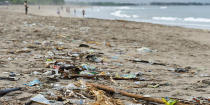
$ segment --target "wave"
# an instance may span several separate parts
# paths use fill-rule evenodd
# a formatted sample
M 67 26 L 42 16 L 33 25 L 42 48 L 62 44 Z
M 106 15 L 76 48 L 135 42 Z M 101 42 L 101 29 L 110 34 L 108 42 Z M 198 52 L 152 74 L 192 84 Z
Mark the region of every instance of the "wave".
M 210 19 L 206 18 L 199 18 L 187 17 L 189 18 L 184 18 L 184 21 L 193 22 L 205 22 L 209 23 L 210 21 Z
M 110 14 L 114 16 L 124 18 L 122 17 L 126 18 L 128 18 L 132 17 L 126 14 L 122 14 L 121 12 L 123 11 L 118 10 L 120 11 L 116 11 Z
M 121 10 L 117 10 L 119 11 L 112 12 L 111 15 L 122 18 L 138 18 L 140 16 L 136 15 L 131 15 L 123 14 Z
M 141 2 L 143 3 L 139 3 L 123 2 L 91 2 L 77 1 L 79 2 L 73 1 L 68 1 L 65 3 L 69 4 L 67 3 L 71 4 L 82 5 L 99 6 L 142 6 L 147 5 L 162 6 L 174 6 L 172 5 L 179 6 L 201 6 L 210 5 L 210 3 L 208 2 L 204 3 L 206 2 L 153 2 L 145 3 Z
M 162 20 L 171 21 L 182 20 L 180 18 L 174 17 L 152 17 L 153 20 Z
M 131 7 L 124 6 L 122 7 L 118 7 L 115 9 L 127 10 L 131 9 Z
M 185 18 L 171 17 L 152 17 L 153 20 L 158 20 L 171 21 L 180 21 L 193 22 L 198 22 L 209 23 L 210 22 L 210 18 L 199 18 L 189 17 Z
M 142 3 L 134 3 L 118 2 L 80 2 L 70 1 L 68 2 L 69 1 L 65 2 L 68 4 L 69 2 L 69 4 L 80 5 L 97 6 L 143 6 L 147 5 L 160 6 L 203 6 L 210 5 L 210 3 L 196 2 L 158 2 Z
M 192 5 L 196 6 L 209 5 L 210 5 L 210 3 L 206 3 L 196 2 L 153 2 L 149 3 L 149 5 L 153 5 L 164 6 L 174 6 L 172 5 L 176 6 L 174 5 L 179 6 L 179 5 L 182 6 L 192 6 Z
M 138 18 L 140 16 L 136 15 L 132 15 L 133 18 Z
M 66 2 L 68 3 L 76 5 L 83 5 L 96 6 L 136 6 L 140 4 L 132 3 L 122 3 L 118 2 L 120 3 L 114 2 Z
M 161 6 L 163 7 L 160 7 L 160 9 L 167 9 L 169 7 L 165 6 Z

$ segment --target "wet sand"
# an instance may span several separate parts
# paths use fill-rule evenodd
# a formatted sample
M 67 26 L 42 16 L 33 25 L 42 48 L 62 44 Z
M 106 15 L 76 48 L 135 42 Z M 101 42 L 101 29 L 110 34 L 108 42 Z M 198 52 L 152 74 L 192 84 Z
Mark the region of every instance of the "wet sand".
M 102 71 L 114 74 L 133 74 L 141 72 L 142 74 L 141 78 L 148 79 L 152 79 L 155 81 L 140 81 L 140 83 L 136 83 L 132 81 L 121 80 L 114 83 L 108 80 L 85 80 L 90 82 L 108 85 L 108 86 L 115 87 L 134 93 L 144 95 L 148 95 L 155 98 L 168 97 L 173 97 L 187 100 L 191 100 L 194 97 L 210 97 L 210 83 L 204 81 L 209 81 L 210 73 L 209 66 L 210 58 L 210 31 L 206 30 L 194 29 L 178 27 L 159 25 L 147 23 L 132 22 L 117 20 L 104 20 L 96 19 L 76 18 L 60 17 L 56 17 L 56 8 L 43 10 L 45 7 L 41 9 L 44 12 L 38 12 L 38 9 L 30 12 L 28 16 L 25 15 L 19 10 L 20 6 L 13 6 L 8 9 L 0 6 L 0 71 L 1 76 L 7 76 L 10 71 L 19 74 L 20 80 L 16 81 L 10 81 L 0 80 L 0 89 L 11 87 L 26 87 L 24 84 L 36 78 L 43 78 L 42 74 L 36 75 L 30 74 L 36 71 L 42 73 L 52 69 L 50 69 L 45 67 L 46 58 L 49 54 L 48 51 L 60 53 L 93 51 L 103 53 L 104 64 L 90 63 L 98 68 Z M 31 97 L 41 92 L 45 92 L 52 89 L 44 89 L 37 86 L 32 87 L 27 87 L 27 91 L 18 91 L 16 94 L 12 93 L 4 97 L 0 98 L 0 102 L 8 102 L 18 104 L 28 101 Z M 140 59 L 152 62 L 158 62 L 166 64 L 166 66 L 146 64 L 139 62 L 135 63 L 128 60 Z M 173 68 L 184 68 L 186 67 L 190 68 L 188 72 L 180 73 L 174 71 Z M 141 53 L 137 50 L 143 47 L 151 48 L 153 52 Z M 75 80 L 61 80 L 57 83 L 65 85 Z M 122 100 L 132 102 L 132 99 L 123 97 L 116 95 L 116 97 Z M 86 44 L 92 47 L 89 48 L 83 48 L 77 47 L 81 44 Z M 57 46 L 66 48 L 60 51 L 55 50 Z M 159 84 L 158 87 L 150 88 L 155 84 Z M 140 87 L 146 84 L 150 84 L 145 87 Z

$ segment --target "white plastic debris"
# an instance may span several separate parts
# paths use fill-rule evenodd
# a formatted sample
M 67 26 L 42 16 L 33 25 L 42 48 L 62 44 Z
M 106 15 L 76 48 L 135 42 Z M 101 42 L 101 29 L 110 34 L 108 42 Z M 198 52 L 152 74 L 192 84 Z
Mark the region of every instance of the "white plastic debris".
M 40 75 L 42 73 L 35 71 L 31 73 L 34 75 Z
M 47 72 L 43 73 L 43 75 L 48 76 L 52 75 L 52 71 L 45 71 Z
M 210 77 L 210 75 L 208 74 L 201 74 L 198 76 L 203 77 Z
M 15 60 L 11 57 L 9 57 L 8 60 L 10 61 Z
M 90 28 L 91 27 L 81 27 L 80 30 L 82 32 L 88 32 Z
M 86 100 L 80 99 L 70 99 L 70 101 L 69 99 L 70 103 L 78 105 L 84 105 L 85 101 Z
M 144 95 L 144 97 L 152 97 L 149 95 Z
M 64 42 L 62 42 L 58 41 L 57 44 L 60 45 L 64 45 Z
M 60 84 L 54 84 L 53 87 L 53 89 L 57 90 L 61 90 L 65 87 L 60 85 Z
M 51 105 L 48 99 L 46 99 L 43 95 L 39 94 L 34 97 L 30 99 L 32 100 L 32 101 L 44 104 L 49 105 Z
M 67 85 L 66 88 L 71 90 L 73 89 L 77 89 L 79 88 L 72 83 L 71 83 Z
M 47 52 L 49 57 L 50 55 L 51 57 L 54 56 L 54 53 L 50 51 Z
M 153 52 L 153 50 L 151 50 L 151 49 L 146 47 L 142 47 L 142 48 L 137 49 L 138 53 L 140 53 L 140 54 Z

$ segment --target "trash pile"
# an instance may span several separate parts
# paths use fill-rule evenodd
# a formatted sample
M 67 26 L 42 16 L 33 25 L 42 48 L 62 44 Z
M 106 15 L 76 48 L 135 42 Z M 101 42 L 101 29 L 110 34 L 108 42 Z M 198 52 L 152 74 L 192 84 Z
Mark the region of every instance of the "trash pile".
M 209 105 L 210 102 L 209 97 L 192 97 L 189 99 L 185 98 L 185 100 L 176 97 L 180 97 L 191 96 L 191 94 L 185 94 L 190 90 L 201 92 L 209 92 L 202 88 L 210 86 L 209 74 L 194 72 L 192 67 L 188 66 L 182 66 L 174 64 L 170 62 L 165 63 L 164 59 L 158 60 L 162 52 L 158 56 L 158 51 L 154 48 L 140 46 L 139 44 L 134 44 L 134 41 L 121 38 L 123 39 L 113 37 L 117 33 L 113 34 L 112 38 L 105 39 L 97 36 L 102 32 L 100 28 L 96 31 L 91 28 L 96 25 L 78 26 L 82 24 L 82 20 L 76 21 L 71 20 L 68 25 L 64 25 L 65 21 L 60 20 L 56 21 L 50 17 L 40 17 L 43 23 L 39 25 L 40 21 L 28 20 L 28 22 L 24 22 L 20 21 L 25 27 L 14 27 L 15 31 L 2 38 L 6 40 L 3 44 L 4 48 L 0 49 L 0 52 L 5 53 L 4 56 L 0 56 L 0 66 L 3 72 L 0 75 L 0 80 L 2 81 L 0 89 L 0 104 L 6 105 L 10 104 L 29 105 Z M 203 78 L 198 81 L 188 82 L 192 77 L 196 77 L 199 76 Z M 85 34 L 99 34 L 96 36 L 88 36 Z M 18 37 L 8 35 L 17 35 L 12 33 L 18 33 Z M 154 59 L 152 58 L 156 53 L 158 57 Z M 184 82 L 189 84 L 183 86 Z M 45 23 L 48 18 L 48 23 Z
M 178 99 L 168 97 L 160 99 L 153 98 L 149 96 L 139 95 L 121 90 L 118 90 L 117 87 L 111 87 L 104 85 L 108 82 L 117 86 L 117 81 L 124 81 L 124 80 L 133 82 L 137 85 L 139 85 L 141 81 L 154 81 L 142 77 L 143 73 L 142 72 L 132 73 L 127 73 L 127 74 L 116 72 L 111 72 L 101 69 L 100 65 L 107 65 L 106 61 L 107 57 L 104 53 L 94 51 L 89 45 L 85 44 L 81 44 L 77 47 L 91 49 L 83 52 L 81 50 L 69 51 L 65 50 L 65 48 L 61 46 L 57 47 L 52 51 L 48 51 L 44 56 L 36 56 L 36 59 L 43 59 L 45 64 L 45 70 L 41 71 L 35 71 L 30 74 L 33 75 L 37 77 L 37 78 L 29 82 L 24 84 L 26 88 L 13 88 L 0 91 L 1 98 L 8 93 L 15 91 L 28 90 L 33 90 L 36 95 L 30 95 L 30 97 L 24 105 L 30 105 L 34 103 L 48 105 L 67 105 L 71 104 L 82 105 L 131 105 L 144 105 L 142 104 L 153 105 L 163 104 L 170 105 L 190 105 L 193 103 L 197 103 L 204 104 L 209 102 L 209 99 L 205 99 L 193 98 L 193 102 L 185 101 Z M 154 65 L 165 66 L 169 65 L 163 63 L 137 59 L 127 60 L 136 63 L 140 63 Z M 18 77 L 16 73 L 11 72 L 8 77 L 1 77 L 0 79 L 3 80 L 18 81 Z M 187 67 L 185 68 L 173 68 L 169 71 L 180 73 L 188 72 L 191 68 Z M 11 52 L 7 52 L 12 54 L 23 53 L 29 53 L 32 51 L 27 48 L 37 48 L 32 46 L 20 50 Z M 141 87 L 153 88 L 157 88 L 166 84 L 151 83 L 153 84 L 147 84 Z M 129 97 L 137 101 L 123 100 L 119 98 L 115 98 L 113 94 L 117 94 Z M 109 57 L 114 60 L 119 59 L 118 56 Z M 148 49 L 143 48 L 141 52 L 145 51 L 145 52 L 149 53 Z M 95 83 L 95 81 L 100 81 L 102 84 Z M 58 44 L 62 45 L 62 41 Z M 59 82 L 63 80 L 66 82 Z
M 129 105 L 132 103 L 132 105 L 141 105 L 146 104 L 151 105 L 149 104 L 156 105 L 160 104 L 173 105 L 191 105 L 191 103 L 208 103 L 209 101 L 208 99 L 204 99 L 203 98 L 201 102 L 200 99 L 194 98 L 194 102 L 187 102 L 179 100 L 180 99 L 170 98 L 156 99 L 149 96 L 144 96 L 126 92 L 118 89 L 114 87 L 114 88 L 101 84 L 94 83 L 94 81 L 108 81 L 115 84 L 117 80 L 123 80 L 132 81 L 136 84 L 138 84 L 142 81 L 154 81 L 152 80 L 147 80 L 142 77 L 143 73 L 139 72 L 138 73 L 118 74 L 118 73 L 101 70 L 97 65 L 104 65 L 106 62 L 106 60 L 103 53 L 98 52 L 94 52 L 94 50 L 85 52 L 77 52 L 73 51 L 69 52 L 65 52 L 63 47 L 58 47 L 53 51 L 48 51 L 43 58 L 45 62 L 45 67 L 49 70 L 40 72 L 35 71 L 30 74 L 37 76 L 37 78 L 32 81 L 24 84 L 28 90 L 35 88 L 37 94 L 29 99 L 24 105 L 30 105 L 36 103 L 47 105 L 67 105 L 71 104 L 82 105 Z M 147 63 L 153 65 L 167 66 L 167 64 L 156 62 L 152 62 L 144 60 L 135 59 L 133 60 L 128 60 L 134 63 Z M 114 97 L 114 94 L 121 94 L 119 95 L 130 97 L 137 100 L 142 100 L 140 101 L 135 101 L 128 103 L 129 101 L 119 99 Z M 13 88 L 9 89 L 0 91 L 0 95 L 3 96 L 9 92 L 21 90 L 23 88 Z M 186 72 L 191 68 L 178 68 L 174 69 L 174 72 Z M 16 77 L 16 73 L 10 73 L 6 79 L 16 81 L 18 80 L 11 77 Z M 158 88 L 162 84 L 149 84 L 144 87 L 153 88 Z M 80 44 L 79 47 L 89 48 L 91 46 L 84 44 Z M 17 51 L 14 53 L 28 53 L 24 50 Z M 65 83 L 60 84 L 60 80 L 65 80 Z M 117 59 L 119 58 L 113 57 L 111 59 Z M 4 77 L 0 79 L 5 79 Z

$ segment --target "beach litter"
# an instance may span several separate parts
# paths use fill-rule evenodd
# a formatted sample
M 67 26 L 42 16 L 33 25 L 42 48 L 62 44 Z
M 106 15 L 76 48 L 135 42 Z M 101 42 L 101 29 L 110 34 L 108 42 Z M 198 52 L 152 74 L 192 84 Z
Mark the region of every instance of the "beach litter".
M 140 54 L 150 53 L 154 51 L 152 50 L 151 49 L 146 47 L 142 47 L 142 48 L 137 49 L 137 52 Z
M 98 89 L 103 90 L 108 92 L 117 93 L 121 95 L 129 97 L 143 100 L 148 102 L 152 102 L 160 104 L 164 104 L 169 105 L 167 104 L 172 105 L 174 105 L 174 102 L 177 104 L 175 105 L 188 105 L 190 104 L 186 104 L 181 102 L 176 101 L 169 101 L 169 102 L 164 100 L 152 98 L 153 97 L 147 97 L 135 94 L 129 93 L 125 91 L 119 90 L 103 85 L 100 84 L 86 83 L 88 85 Z
M 68 102 L 72 104 L 80 105 L 84 105 L 85 104 L 85 100 L 83 99 L 69 99 Z
M 82 47 L 89 48 L 89 45 L 84 44 L 80 44 L 79 47 Z
M 26 89 L 22 92 L 24 96 L 26 92 L 30 94 L 25 98 L 18 95 L 17 98 L 22 98 L 16 100 L 16 97 L 5 96 L 5 100 L 1 101 L 10 103 L 9 97 L 10 98 L 22 104 L 28 101 L 32 101 L 25 104 L 28 105 L 31 103 L 51 105 L 67 105 L 71 104 L 80 105 L 126 105 L 126 103 L 130 103 L 129 105 L 179 105 L 194 105 L 194 103 L 204 104 L 209 103 L 208 98 L 204 99 L 197 98 L 189 100 L 184 100 L 173 98 L 160 98 L 167 96 L 173 96 L 173 92 L 171 94 L 170 91 L 176 91 L 176 85 L 182 84 L 183 82 L 175 84 L 168 81 L 165 83 L 168 78 L 165 77 L 170 75 L 172 79 L 179 78 L 190 75 L 200 76 L 202 74 L 201 79 L 194 84 L 198 87 L 206 87 L 210 84 L 206 74 L 202 72 L 192 72 L 191 68 L 165 63 L 166 60 L 161 58 L 166 53 L 164 52 L 152 53 L 158 51 L 148 47 L 134 47 L 139 46 L 139 42 L 130 39 L 124 36 L 122 38 L 118 37 L 119 33 L 111 34 L 111 37 L 106 38 L 110 32 L 120 32 L 117 25 L 109 29 L 109 24 L 103 24 L 102 26 L 108 29 L 101 29 L 93 24 L 89 25 L 79 26 L 81 21 L 82 20 L 75 21 L 76 25 L 72 25 L 74 19 L 70 20 L 71 24 L 65 25 L 61 19 L 53 24 L 54 21 L 50 21 L 43 29 L 39 27 L 39 23 L 29 22 L 24 23 L 29 29 L 20 30 L 16 28 L 14 31 L 21 35 L 16 38 L 14 37 L 10 37 L 2 44 L 10 46 L 6 49 L 1 49 L 1 53 L 6 52 L 5 56 L 0 55 L 0 59 L 6 59 L 6 61 L 0 60 L 0 66 L 3 71 L 6 70 L 8 75 L 4 77 L 0 77 L 1 84 L 10 87 L 14 85 L 22 86 Z M 9 89 L 8 90 L 0 89 L 0 95 L 9 92 L 19 90 L 19 88 Z M 147 45 L 159 49 L 159 46 L 151 46 L 151 43 L 140 43 L 142 45 Z M 195 91 L 200 91 L 206 94 L 209 90 L 199 89 Z M 45 19 L 41 22 L 49 21 L 47 17 L 39 17 Z M 195 85 L 188 83 L 192 87 L 187 87 L 187 89 L 196 87 Z M 160 51 L 167 49 L 165 46 L 161 46 Z M 159 93 L 166 92 L 169 94 L 162 94 L 162 96 L 155 96 L 160 94 Z M 18 76 L 22 76 L 19 81 L 15 80 Z M 170 67 L 172 72 L 164 71 Z M 126 25 L 126 28 L 133 29 L 130 25 Z M 3 68 L 3 64 L 9 67 L 7 68 Z M 88 36 L 93 34 L 97 34 L 97 36 Z M 100 33 L 88 33 L 98 31 Z M 33 93 L 36 97 L 31 98 Z M 134 29 L 140 29 L 145 27 L 135 28 Z M 20 71 L 20 74 L 15 73 Z M 169 85 L 171 90 L 168 90 Z M 185 95 L 181 96 L 179 97 L 185 97 Z M 93 25 L 96 28 L 92 28 Z M 15 69 L 17 71 L 11 71 Z M 27 80 L 33 80 L 28 82 Z
M 16 75 L 16 73 L 12 72 L 10 72 L 9 76 L 11 77 L 15 77 Z
M 15 81 L 19 80 L 21 78 L 11 77 L 0 77 L 0 80 L 4 80 Z
M 185 67 L 187 68 L 177 68 L 176 67 L 175 72 L 181 73 L 185 73 L 187 72 L 192 68 L 188 67 Z
M 15 91 L 21 90 L 21 88 L 10 88 L 6 89 L 0 90 L 0 97 L 1 97 L 7 94 L 8 93 Z
M 134 63 L 138 63 L 138 62 L 147 64 L 154 65 L 166 66 L 167 64 L 156 62 L 149 61 L 145 60 L 138 59 L 134 59 L 132 60 L 128 60 L 134 62 Z
M 146 87 L 151 88 L 157 88 L 161 85 L 157 84 L 151 84 L 153 85 L 149 85 Z
M 163 102 L 167 105 L 174 105 L 178 102 L 177 101 L 173 99 L 169 99 L 167 96 L 166 98 L 162 98 Z
M 34 79 L 34 80 L 28 83 L 29 84 L 25 84 L 23 85 L 32 86 L 37 85 L 41 83 L 38 79 Z
M 39 103 L 46 105 L 51 105 L 50 101 L 43 96 L 44 95 L 39 94 L 37 95 L 29 100 L 31 100 L 31 101 Z
M 202 80 L 202 83 L 209 85 L 210 85 L 210 79 L 204 79 L 206 80 Z
M 103 61 L 103 59 L 99 57 L 101 55 L 89 54 L 91 55 L 87 55 L 86 58 L 88 61 L 93 62 L 99 63 Z

